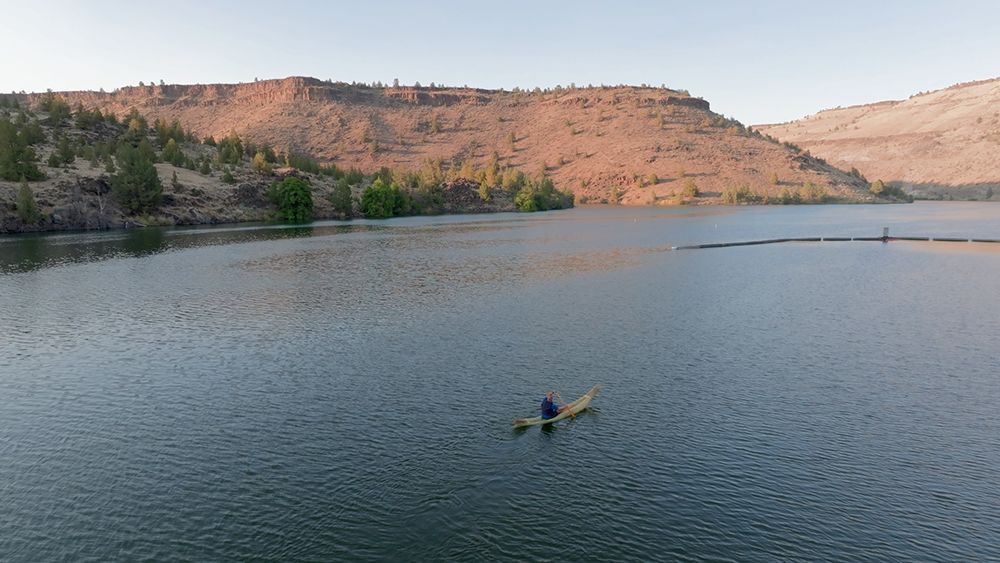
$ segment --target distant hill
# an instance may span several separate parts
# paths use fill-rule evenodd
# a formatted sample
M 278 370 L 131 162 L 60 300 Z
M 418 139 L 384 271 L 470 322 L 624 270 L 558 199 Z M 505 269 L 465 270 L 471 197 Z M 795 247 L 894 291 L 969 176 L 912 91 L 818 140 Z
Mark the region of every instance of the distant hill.
M 1000 198 L 1000 78 L 984 81 L 961 84 L 944 89 L 915 95 L 904 101 L 892 101 L 828 110 L 789 123 L 759 126 L 757 129 L 782 141 L 793 143 L 841 168 L 856 168 L 870 180 L 880 179 L 902 187 L 916 196 L 982 200 L 995 191 Z
M 134 106 L 152 123 L 155 118 L 178 119 L 200 137 L 211 135 L 218 139 L 235 130 L 242 138 L 345 167 L 357 167 L 369 173 L 383 167 L 419 170 L 427 159 L 441 158 L 446 164 L 483 166 L 495 150 L 504 166 L 512 166 L 531 174 L 544 172 L 561 189 L 572 189 L 580 203 L 606 201 L 615 190 L 625 204 L 676 203 L 685 183 L 694 182 L 702 197 L 686 199 L 686 203 L 719 203 L 724 190 L 742 185 L 772 197 L 810 181 L 836 200 L 868 200 L 867 184 L 816 159 L 749 133 L 742 125 L 711 112 L 709 102 L 666 88 L 626 87 L 558 88 L 543 92 L 488 90 L 468 88 L 366 86 L 293 77 L 242 84 L 130 86 L 111 92 L 60 92 L 69 104 L 124 114 Z M 40 101 L 42 93 L 18 97 L 32 106 Z

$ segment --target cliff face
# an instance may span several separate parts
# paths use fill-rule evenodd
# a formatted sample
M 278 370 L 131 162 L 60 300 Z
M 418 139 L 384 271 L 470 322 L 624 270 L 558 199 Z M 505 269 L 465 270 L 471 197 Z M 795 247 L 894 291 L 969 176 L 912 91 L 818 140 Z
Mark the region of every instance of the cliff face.
M 783 141 L 792 142 L 839 167 L 849 169 L 854 166 L 870 180 L 880 179 L 903 186 L 916 195 L 928 197 L 945 196 L 984 199 L 989 190 L 1000 190 L 1000 79 L 958 85 L 945 89 L 916 95 L 904 101 L 894 101 L 828 110 L 785 124 L 760 126 L 759 130 Z
M 134 106 L 152 122 L 155 118 L 178 119 L 201 138 L 210 135 L 220 139 L 233 131 L 256 144 L 268 144 L 280 152 L 290 152 L 370 172 L 383 167 L 419 170 L 428 159 L 442 159 L 447 165 L 467 162 L 482 167 L 496 151 L 502 166 L 514 166 L 531 175 L 544 171 L 560 189 L 570 188 L 582 202 L 606 200 L 614 188 L 624 203 L 652 203 L 678 196 L 686 182 L 694 181 L 703 195 L 687 203 L 717 203 L 723 190 L 743 184 L 770 197 L 808 181 L 821 186 L 834 198 L 855 199 L 866 197 L 867 186 L 843 172 L 748 133 L 739 124 L 711 112 L 709 102 L 664 88 L 630 87 L 559 88 L 551 92 L 537 92 L 431 87 L 374 87 L 293 77 L 245 84 L 155 85 L 123 88 L 114 92 L 60 92 L 71 106 L 78 104 L 124 115 Z M 41 93 L 22 97 L 22 102 L 38 104 Z M 767 181 L 773 173 L 781 180 L 776 185 Z

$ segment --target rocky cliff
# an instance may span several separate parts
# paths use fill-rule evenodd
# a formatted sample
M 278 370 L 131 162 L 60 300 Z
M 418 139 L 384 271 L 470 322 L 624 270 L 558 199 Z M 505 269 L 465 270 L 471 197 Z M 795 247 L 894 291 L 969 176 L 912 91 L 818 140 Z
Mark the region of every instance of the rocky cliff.
M 914 95 L 908 99 L 826 110 L 790 123 L 760 126 L 759 130 L 781 140 L 796 144 L 842 168 L 857 168 L 870 180 L 880 179 L 903 187 L 917 196 L 984 199 L 995 191 L 1000 198 L 1000 78 L 957 85 L 946 89 Z

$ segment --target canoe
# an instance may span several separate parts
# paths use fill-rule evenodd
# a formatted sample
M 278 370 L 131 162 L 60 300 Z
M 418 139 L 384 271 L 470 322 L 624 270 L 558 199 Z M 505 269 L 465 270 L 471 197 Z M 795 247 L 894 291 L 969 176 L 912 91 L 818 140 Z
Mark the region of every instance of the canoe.
M 571 416 L 569 411 L 572 410 L 573 414 L 577 414 L 585 409 L 593 398 L 602 387 L 599 385 L 593 388 L 584 396 L 569 404 L 570 408 L 549 419 L 544 419 L 540 416 L 530 418 L 518 419 L 514 421 L 514 428 L 525 427 L 540 424 L 546 424 L 555 422 Z

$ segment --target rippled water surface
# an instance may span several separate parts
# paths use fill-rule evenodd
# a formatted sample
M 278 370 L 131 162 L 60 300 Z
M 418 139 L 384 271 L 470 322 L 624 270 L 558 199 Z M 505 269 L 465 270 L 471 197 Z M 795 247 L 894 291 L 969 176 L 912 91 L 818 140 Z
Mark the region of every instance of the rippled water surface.
M 929 242 L 827 242 L 673 251 L 679 245 L 784 237 L 878 236 L 886 225 L 898 236 L 1000 238 L 1000 207 L 988 204 L 919 203 L 914 205 L 680 209 L 593 207 L 544 214 L 435 217 L 288 227 L 271 225 L 0 237 L 0 561 L 650 561 L 996 561 L 1000 544 L 999 301 L 1000 244 Z M 542 394 L 555 387 L 570 401 L 597 384 L 605 385 L 586 413 L 551 426 L 512 431 L 512 419 L 535 414 Z

